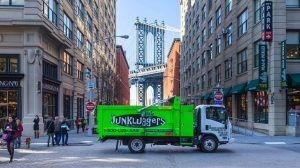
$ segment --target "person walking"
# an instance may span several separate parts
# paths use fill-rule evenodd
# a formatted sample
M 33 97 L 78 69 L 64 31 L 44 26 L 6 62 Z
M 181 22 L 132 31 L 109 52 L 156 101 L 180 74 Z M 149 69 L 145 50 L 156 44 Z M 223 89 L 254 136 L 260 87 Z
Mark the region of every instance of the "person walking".
M 47 133 L 48 137 L 47 146 L 49 147 L 50 139 L 51 137 L 52 142 L 52 146 L 53 146 L 55 145 L 54 140 L 54 130 L 55 132 L 54 120 L 52 117 L 51 120 L 48 121 L 46 125 L 47 127 Z
M 81 129 L 82 122 L 80 117 L 79 119 L 78 115 L 75 121 L 75 123 L 77 130 L 77 135 L 79 132 L 80 127 Z
M 55 144 L 59 146 L 60 145 L 61 133 L 61 129 L 60 128 L 61 124 L 58 117 L 55 117 L 54 125 L 55 129 L 54 128 L 55 140 Z
M 39 117 L 40 116 L 36 115 L 34 121 L 33 119 L 34 125 L 33 124 L 34 134 L 35 138 L 39 138 L 39 120 L 40 122 Z
M 9 116 L 8 119 L 8 121 L 6 125 L 5 126 L 5 130 L 4 132 L 7 136 L 6 140 L 7 144 L 7 149 L 9 153 L 10 157 L 10 159 L 9 163 L 11 163 L 13 161 L 14 153 L 14 149 L 15 133 L 17 132 L 17 128 L 18 129 L 16 124 L 15 121 L 12 116 Z
M 61 128 L 60 126 L 61 130 L 61 134 L 62 142 L 63 147 L 64 145 L 68 145 L 68 131 L 71 129 L 69 129 L 70 127 L 67 122 L 66 119 L 67 118 L 64 118 L 62 123 L 61 124 Z
M 82 132 L 86 131 L 85 130 L 86 125 L 87 123 L 87 121 L 83 116 L 82 121 Z
M 15 148 L 20 148 L 21 144 L 21 138 L 23 130 L 23 128 L 22 123 L 20 119 L 17 119 L 16 122 L 17 130 L 15 134 L 16 139 L 15 142 Z

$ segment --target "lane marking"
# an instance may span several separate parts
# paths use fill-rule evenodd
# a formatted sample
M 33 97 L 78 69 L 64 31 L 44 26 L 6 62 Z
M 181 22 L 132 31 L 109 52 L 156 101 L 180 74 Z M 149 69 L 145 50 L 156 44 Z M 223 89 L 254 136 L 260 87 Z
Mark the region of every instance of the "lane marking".
M 287 143 L 283 142 L 265 142 L 265 144 L 270 145 L 285 145 Z

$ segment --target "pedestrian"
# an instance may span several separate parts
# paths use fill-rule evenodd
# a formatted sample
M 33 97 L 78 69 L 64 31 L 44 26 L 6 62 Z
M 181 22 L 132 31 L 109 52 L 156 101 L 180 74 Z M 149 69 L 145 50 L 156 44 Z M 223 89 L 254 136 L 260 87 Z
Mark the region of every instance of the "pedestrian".
M 85 129 L 87 122 L 85 118 L 83 116 L 82 121 L 82 132 L 86 131 L 85 130 Z
M 47 133 L 48 137 L 47 146 L 49 147 L 50 139 L 51 137 L 52 142 L 52 146 L 53 146 L 55 145 L 54 140 L 54 135 L 55 129 L 54 120 L 52 117 L 51 120 L 48 121 L 46 125 L 47 127 Z
M 15 142 L 15 148 L 20 148 L 21 144 L 21 138 L 23 130 L 23 128 L 22 123 L 20 119 L 18 119 L 16 120 L 17 130 L 15 134 L 16 139 Z
M 39 138 L 39 120 L 40 122 L 39 117 L 40 116 L 36 115 L 34 121 L 33 119 L 34 125 L 33 124 L 34 134 L 35 138 Z
M 4 135 L 5 133 L 5 138 L 3 138 L 7 143 L 7 149 L 9 153 L 10 157 L 10 159 L 9 163 L 11 163 L 13 161 L 14 153 L 14 148 L 15 134 L 17 130 L 17 126 L 15 122 L 15 121 L 12 116 L 9 116 L 8 119 L 7 124 L 5 126 Z
M 70 127 L 66 120 L 66 118 L 64 118 L 62 123 L 61 124 L 61 128 L 60 126 L 61 130 L 62 145 L 65 146 L 63 145 L 68 145 L 68 132 L 70 129 Z
M 80 127 L 81 129 L 82 122 L 80 117 L 79 119 L 78 115 L 75 121 L 75 123 L 77 130 L 77 135 L 79 132 Z
M 54 125 L 55 129 L 54 128 L 55 137 L 55 141 L 56 145 L 58 145 L 59 147 L 60 143 L 61 135 L 61 131 L 60 126 L 61 124 L 58 117 L 55 117 Z

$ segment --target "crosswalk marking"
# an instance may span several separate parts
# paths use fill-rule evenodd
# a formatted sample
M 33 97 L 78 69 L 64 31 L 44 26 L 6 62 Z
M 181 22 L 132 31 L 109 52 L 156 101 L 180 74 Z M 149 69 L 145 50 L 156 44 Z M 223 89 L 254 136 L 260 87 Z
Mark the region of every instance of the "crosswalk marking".
M 283 142 L 265 142 L 265 144 L 270 145 L 283 145 L 287 143 Z

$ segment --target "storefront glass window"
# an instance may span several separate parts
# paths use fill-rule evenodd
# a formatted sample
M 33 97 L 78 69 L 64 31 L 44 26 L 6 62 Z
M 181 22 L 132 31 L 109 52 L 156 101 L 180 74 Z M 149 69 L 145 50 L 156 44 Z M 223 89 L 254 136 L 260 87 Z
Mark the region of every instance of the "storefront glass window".
M 257 123 L 268 123 L 268 97 L 267 92 L 259 91 L 261 92 L 254 92 L 254 122 Z
M 1 90 L 0 93 L 0 128 L 2 128 L 6 122 L 7 116 L 11 115 L 15 117 L 21 118 L 20 114 L 18 113 L 19 91 L 17 90 Z
M 231 117 L 232 117 L 232 98 L 233 97 L 229 96 L 225 98 L 224 104 L 226 108 L 228 116 Z
M 246 94 L 239 94 L 241 95 L 237 95 L 237 117 L 238 119 L 247 120 L 247 105 Z
M 0 72 L 6 72 L 6 68 L 7 70 L 6 65 L 6 58 L 2 58 L 4 57 L 0 58 Z
M 72 103 L 71 96 L 67 95 L 64 95 L 64 105 L 63 110 L 64 108 L 63 113 L 65 118 L 70 119 L 71 119 Z
M 300 125 L 300 89 L 295 89 L 289 88 L 287 94 L 287 124 L 292 126 L 299 125 Z
M 53 117 L 58 116 L 57 107 L 57 94 L 45 92 L 43 94 L 43 117 L 45 121 L 46 121 L 52 118 Z

